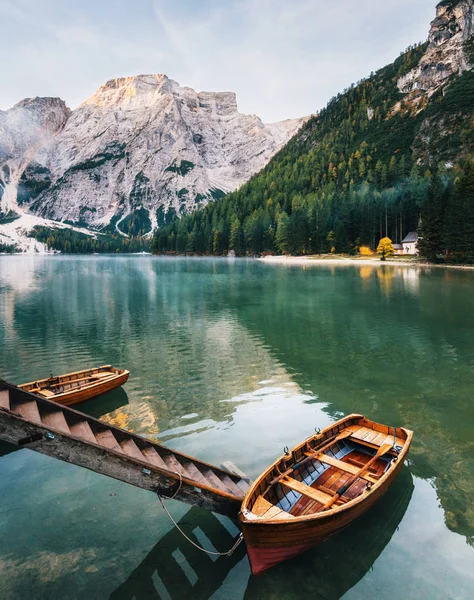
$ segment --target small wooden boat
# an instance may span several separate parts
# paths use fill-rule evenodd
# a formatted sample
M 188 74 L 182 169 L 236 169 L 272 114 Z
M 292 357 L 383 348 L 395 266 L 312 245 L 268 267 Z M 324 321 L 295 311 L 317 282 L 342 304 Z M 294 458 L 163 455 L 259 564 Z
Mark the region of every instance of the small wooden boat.
M 411 443 L 413 432 L 404 428 L 395 428 L 373 422 L 358 414 L 354 414 L 344 418 L 309 438 L 278 459 L 251 486 L 243 501 L 239 518 L 253 574 L 258 574 L 281 562 L 301 553 L 346 527 L 372 507 L 375 502 L 385 493 L 402 467 Z
M 18 387 L 22 389 L 61 404 L 70 405 L 82 402 L 88 400 L 125 384 L 129 376 L 129 371 L 115 368 L 109 365 L 99 367 L 85 370 L 57 376 L 52 376 L 46 379 L 39 380 L 19 385 Z

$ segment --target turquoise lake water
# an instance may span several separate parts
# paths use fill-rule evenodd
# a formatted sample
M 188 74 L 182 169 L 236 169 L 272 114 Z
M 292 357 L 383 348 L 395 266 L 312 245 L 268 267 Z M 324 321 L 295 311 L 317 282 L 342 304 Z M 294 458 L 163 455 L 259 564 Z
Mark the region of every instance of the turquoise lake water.
M 115 600 L 176 599 L 375 599 L 474 598 L 474 272 L 394 266 L 273 266 L 252 260 L 170 259 L 141 256 L 118 257 L 0 256 L 0 377 L 15 383 L 108 363 L 131 370 L 130 382 L 122 389 L 78 407 L 83 411 L 215 464 L 229 459 L 254 478 L 287 447 L 347 413 L 359 412 L 386 424 L 408 427 L 416 431 L 408 463 L 384 499 L 369 514 L 331 540 L 257 578 L 251 576 L 243 546 L 230 558 L 213 559 L 194 550 L 174 529 L 153 494 L 42 455 L 0 443 L 0 600 L 111 599 Z M 184 529 L 210 548 L 227 551 L 238 532 L 230 520 L 171 500 L 168 507 Z

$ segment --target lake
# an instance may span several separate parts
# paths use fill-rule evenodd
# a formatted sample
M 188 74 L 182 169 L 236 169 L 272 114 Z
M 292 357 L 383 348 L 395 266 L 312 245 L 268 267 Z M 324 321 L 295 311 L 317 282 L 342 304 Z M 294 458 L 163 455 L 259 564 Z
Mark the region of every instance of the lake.
M 131 370 L 127 386 L 81 406 L 80 410 L 215 464 L 229 459 L 253 478 L 290 446 L 344 415 L 356 411 L 382 423 L 414 429 L 415 436 L 407 465 L 382 501 L 366 516 L 327 542 L 257 578 L 251 576 L 243 546 L 231 557 L 212 558 L 193 549 L 176 531 L 153 494 L 42 455 L 0 443 L 0 596 L 1 600 L 66 599 L 294 599 L 309 597 L 318 599 L 473 598 L 474 585 L 474 273 L 451 269 L 396 266 L 307 266 L 269 265 L 255 260 L 171 259 L 142 256 L 0 256 L 0 378 L 16 383 L 108 363 Z M 167 501 L 168 509 L 185 530 L 210 549 L 229 550 L 238 531 L 229 519 L 174 501 Z

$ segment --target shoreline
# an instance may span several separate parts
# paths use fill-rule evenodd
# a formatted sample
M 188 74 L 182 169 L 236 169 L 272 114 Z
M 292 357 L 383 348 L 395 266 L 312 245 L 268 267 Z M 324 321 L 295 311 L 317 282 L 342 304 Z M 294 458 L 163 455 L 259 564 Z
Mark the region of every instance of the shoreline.
M 406 260 L 389 259 L 383 262 L 378 258 L 359 258 L 339 257 L 327 258 L 315 255 L 316 256 L 303 256 L 299 257 L 293 256 L 268 256 L 255 259 L 267 264 L 275 264 L 301 266 L 341 265 L 354 266 L 370 266 L 374 267 L 391 266 L 411 267 L 420 268 L 443 268 L 465 270 L 474 270 L 474 265 L 461 265 L 439 264 Z

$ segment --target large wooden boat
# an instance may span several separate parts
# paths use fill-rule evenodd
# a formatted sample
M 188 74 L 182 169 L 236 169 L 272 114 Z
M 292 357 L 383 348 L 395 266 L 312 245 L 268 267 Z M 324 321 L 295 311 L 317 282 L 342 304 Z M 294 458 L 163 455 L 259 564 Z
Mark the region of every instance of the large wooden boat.
M 24 390 L 64 405 L 71 405 L 88 400 L 125 384 L 129 376 L 129 371 L 115 368 L 109 365 L 99 367 L 47 378 L 19 385 L 18 387 Z
M 258 574 L 283 561 L 301 553 L 346 527 L 372 507 L 376 501 L 382 497 L 402 467 L 411 443 L 413 432 L 404 428 L 396 428 L 376 423 L 357 413 L 344 418 L 309 438 L 275 461 L 252 485 L 244 498 L 239 516 L 253 574 Z

